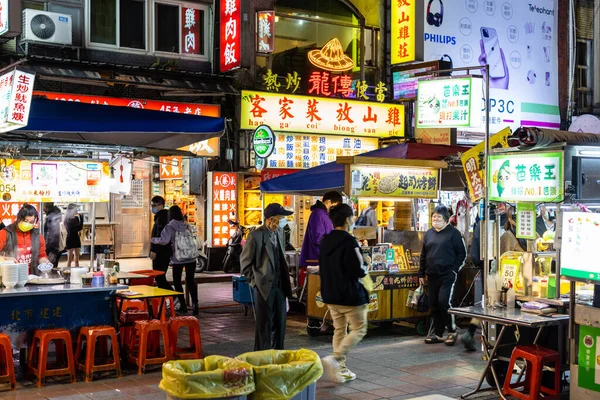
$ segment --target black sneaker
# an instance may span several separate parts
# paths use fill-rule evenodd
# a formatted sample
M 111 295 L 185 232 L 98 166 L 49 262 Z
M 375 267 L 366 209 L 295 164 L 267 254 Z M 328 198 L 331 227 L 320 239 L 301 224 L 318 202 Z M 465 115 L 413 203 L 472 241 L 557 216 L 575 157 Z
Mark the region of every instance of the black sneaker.
M 444 342 L 442 337 L 440 337 L 434 334 L 432 334 L 425 339 L 425 343 L 428 344 L 433 344 L 442 343 Z
M 451 332 L 453 333 L 449 333 L 445 341 L 445 344 L 448 346 L 453 346 L 455 345 L 457 340 L 457 336 L 458 336 L 456 332 Z
M 199 306 L 198 304 L 194 304 L 193 306 L 193 310 L 192 312 L 194 316 L 200 315 L 199 314 Z

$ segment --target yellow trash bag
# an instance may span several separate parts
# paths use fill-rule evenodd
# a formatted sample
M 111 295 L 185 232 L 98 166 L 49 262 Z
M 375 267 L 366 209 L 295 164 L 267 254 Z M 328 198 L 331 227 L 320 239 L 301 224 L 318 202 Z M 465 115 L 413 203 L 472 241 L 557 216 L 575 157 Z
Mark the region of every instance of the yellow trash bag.
M 253 395 L 253 400 L 276 400 L 291 399 L 320 378 L 323 374 L 323 368 L 319 356 L 313 351 L 304 349 L 294 351 L 278 350 L 269 350 L 242 354 L 236 358 L 249 363 L 253 366 L 256 385 L 256 391 Z
M 251 365 L 240 360 L 219 356 L 209 356 L 203 359 L 170 361 L 162 365 L 162 379 L 159 385 L 160 389 L 175 397 L 185 399 L 208 399 L 241 396 L 252 393 L 255 389 L 253 370 Z

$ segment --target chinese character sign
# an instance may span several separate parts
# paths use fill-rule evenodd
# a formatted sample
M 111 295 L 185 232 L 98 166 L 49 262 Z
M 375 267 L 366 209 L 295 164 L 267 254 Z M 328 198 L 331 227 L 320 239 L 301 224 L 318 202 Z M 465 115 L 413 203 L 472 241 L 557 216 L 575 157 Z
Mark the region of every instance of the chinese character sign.
M 510 202 L 524 201 L 529 202 L 561 202 L 563 198 L 563 152 L 551 152 L 535 153 L 531 152 L 526 154 L 515 154 L 493 155 L 489 157 L 488 180 L 488 189 L 489 199 L 493 201 Z
M 199 55 L 204 53 L 202 46 L 203 41 L 200 35 L 202 22 L 200 19 L 201 14 L 199 10 L 185 7 L 181 7 L 181 44 L 182 49 L 181 50 L 183 54 L 190 54 Z
M 0 190 L 4 201 L 37 203 L 42 202 L 108 202 L 110 185 L 108 163 L 92 161 L 87 162 L 77 161 L 66 162 L 62 161 L 36 161 L 14 160 L 1 160 L 3 165 L 0 171 Z
M 455 78 L 451 79 L 439 79 L 422 81 L 418 81 L 417 106 L 417 128 L 438 127 L 479 127 L 481 123 L 482 103 L 481 98 L 482 82 L 481 78 Z
M 0 132 L 6 132 L 26 126 L 28 121 L 30 111 L 34 85 L 35 75 L 21 71 L 16 70 L 0 76 Z
M 438 195 L 439 177 L 439 171 L 437 169 L 402 167 L 353 167 L 351 171 L 351 176 L 352 196 L 361 197 L 398 197 L 421 198 L 436 198 Z
M 220 0 L 220 68 L 221 72 L 226 72 L 241 66 L 241 0 Z
M 275 11 L 259 11 L 256 13 L 257 49 L 258 53 L 271 53 L 274 51 L 275 41 Z
M 484 157 L 485 151 L 485 143 L 481 142 L 476 146 L 463 153 L 461 159 L 466 178 L 469 186 L 471 201 L 475 202 L 483 197 L 485 192 L 485 180 L 486 178 L 484 173 L 485 163 Z M 508 148 L 508 136 L 512 133 L 510 128 L 506 128 L 490 137 L 490 148 Z
M 396 64 L 415 61 L 416 57 L 415 52 L 415 42 L 417 34 L 415 29 L 416 13 L 416 6 L 417 0 L 391 0 L 391 65 Z
M 579 325 L 579 348 L 578 371 L 578 380 L 577 384 L 579 388 L 588 389 L 594 392 L 600 392 L 600 328 L 592 327 L 583 325 Z
M 600 236 L 600 215 L 595 213 L 573 212 L 564 212 L 562 222 L 561 261 L 561 274 L 571 278 L 597 281 L 596 283 L 600 282 L 600 260 L 597 255 L 598 239 Z
M 9 26 L 9 14 L 8 16 L 9 8 L 9 1 L 7 0 L 0 0 L 0 35 L 2 35 L 9 31 Z
M 160 156 L 159 161 L 160 159 L 160 180 L 169 180 L 182 179 L 183 176 L 182 165 L 183 158 L 179 156 L 167 157 Z
M 537 216 L 535 203 L 527 203 L 521 202 L 517 204 L 517 216 L 516 237 L 526 239 L 536 239 L 536 220 Z
M 229 239 L 234 232 L 234 228 L 230 226 L 228 220 L 237 220 L 237 174 L 233 173 L 213 172 L 208 175 L 209 189 L 208 214 L 209 222 L 207 232 L 207 236 L 211 247 L 222 247 L 226 246 Z
M 281 168 L 304 169 L 310 168 L 330 162 L 335 162 L 337 157 L 344 156 L 353 156 L 378 149 L 378 138 L 344 136 L 305 134 L 283 133 L 278 133 L 274 152 L 268 157 L 267 164 L 267 168 Z
M 396 104 L 390 104 L 370 103 L 340 98 L 327 98 L 263 92 L 242 91 L 241 118 L 241 129 L 253 130 L 261 125 L 269 125 L 275 131 L 288 132 L 313 133 L 317 131 L 322 134 L 327 134 L 347 136 L 379 137 L 404 136 L 404 106 Z

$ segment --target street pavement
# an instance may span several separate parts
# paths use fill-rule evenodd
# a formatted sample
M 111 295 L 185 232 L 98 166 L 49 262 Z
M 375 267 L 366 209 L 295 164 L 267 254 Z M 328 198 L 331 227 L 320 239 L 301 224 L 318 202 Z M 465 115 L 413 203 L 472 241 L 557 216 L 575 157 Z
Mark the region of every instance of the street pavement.
M 358 375 L 355 381 L 344 384 L 334 384 L 322 378 L 317 385 L 317 400 L 344 399 L 371 400 L 378 399 L 410 399 L 433 394 L 455 398 L 474 389 L 485 365 L 481 352 L 467 353 L 459 343 L 454 347 L 448 347 L 443 344 L 425 345 L 422 337 L 415 336 L 413 329 L 396 325 L 386 328 L 373 328 L 348 358 L 347 366 Z M 53 399 L 142 399 L 146 400 L 165 399 L 167 395 L 157 387 L 161 377 L 159 366 L 142 376 L 135 375 L 135 369 L 126 370 L 123 378 L 114 380 L 114 375 L 99 376 L 91 383 L 84 383 L 82 374 L 78 375 L 78 382 L 74 384 L 48 377 L 46 387 L 39 389 L 31 382 L 22 382 L 16 392 L 0 392 L 0 399 L 6 400 Z M 215 355 L 234 356 L 253 350 L 254 334 L 254 320 L 251 311 L 245 316 L 243 306 L 233 305 L 231 298 L 231 284 L 202 284 L 200 288 L 200 303 L 212 308 L 203 308 L 199 314 L 204 355 Z M 306 318 L 299 314 L 291 313 L 288 319 L 286 349 L 311 348 L 321 356 L 330 355 L 332 334 L 328 333 L 315 337 L 309 337 L 306 331 Z M 488 394 L 471 397 L 477 399 L 497 399 L 497 395 Z M 179 340 L 186 341 L 184 336 Z

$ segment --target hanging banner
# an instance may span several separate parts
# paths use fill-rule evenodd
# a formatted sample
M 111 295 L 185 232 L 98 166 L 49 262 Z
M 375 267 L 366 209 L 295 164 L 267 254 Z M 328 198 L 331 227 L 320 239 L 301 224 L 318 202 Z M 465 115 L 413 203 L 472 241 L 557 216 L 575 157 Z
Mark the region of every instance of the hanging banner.
M 207 239 L 211 247 L 225 247 L 229 239 L 235 230 L 227 221 L 237 219 L 237 173 L 215 172 L 208 172 L 208 218 Z
M 220 72 L 228 72 L 241 66 L 241 0 L 220 0 Z
M 262 53 L 271 53 L 274 51 L 275 43 L 275 12 L 271 10 L 272 11 L 258 11 L 256 14 L 256 22 L 257 30 L 256 34 L 257 38 L 257 52 Z
M 423 36 L 425 61 L 446 60 L 452 62 L 454 68 L 490 65 L 490 130 L 493 134 L 508 125 L 514 130 L 520 126 L 560 129 L 560 119 L 558 95 L 558 0 L 538 0 L 534 2 L 519 0 L 464 0 L 453 2 L 442 0 L 421 1 L 428 6 L 422 14 L 422 24 L 426 28 Z M 485 114 L 480 118 L 484 122 Z
M 379 140 L 376 138 L 371 138 L 325 135 L 306 135 L 290 133 L 278 134 L 275 144 L 275 150 L 271 156 L 269 156 L 267 164 L 268 168 L 283 168 L 306 169 L 321 165 L 330 162 L 335 162 L 338 156 L 353 156 L 378 149 Z
M 353 166 L 351 170 L 351 174 L 352 196 L 359 197 L 397 197 L 420 198 L 437 198 L 438 194 L 439 180 L 439 171 L 436 169 L 401 167 L 373 167 Z
M 485 172 L 484 174 L 485 162 L 484 158 L 485 152 L 485 143 L 482 142 L 463 153 L 461 159 L 466 178 L 468 183 L 471 201 L 475 202 L 484 197 L 485 191 Z M 489 138 L 490 148 L 508 148 L 508 136 L 512 134 L 510 128 L 506 128 Z
M 45 202 L 60 202 L 64 203 L 75 202 L 109 202 L 109 166 L 107 162 L 87 161 L 31 161 L 6 159 L 2 160 L 2 165 L 0 177 L 0 191 L 3 201 L 36 203 Z
M 30 111 L 34 85 L 35 75 L 18 70 L 14 70 L 0 76 L 0 132 L 7 132 L 27 126 Z
M 278 169 L 268 168 L 261 171 L 261 182 L 287 175 L 300 171 L 301 170 L 293 169 Z
M 415 61 L 417 56 L 415 42 L 418 40 L 421 44 L 420 35 L 417 37 L 416 25 L 417 15 L 417 3 L 420 3 L 418 8 L 422 9 L 422 2 L 411 0 L 391 0 L 391 65 Z
M 536 210 L 536 203 L 530 203 L 518 202 L 517 207 L 516 237 L 524 239 L 536 239 L 536 219 L 537 215 Z
M 477 127 L 481 125 L 482 102 L 480 96 L 484 84 L 480 78 L 454 78 L 450 79 L 439 79 L 418 81 L 416 128 L 457 127 Z
M 562 202 L 564 193 L 563 184 L 563 152 L 546 152 L 536 153 L 531 152 L 523 154 L 506 154 L 489 156 L 490 164 L 488 171 L 488 194 L 490 200 L 504 202 L 530 202 L 534 203 L 547 202 L 551 203 Z
M 241 118 L 241 129 L 252 130 L 261 125 L 268 125 L 276 131 L 303 133 L 303 132 L 314 133 L 371 137 L 404 137 L 404 106 L 396 104 L 385 104 L 335 98 L 329 98 L 293 95 L 264 92 L 242 91 Z
M 183 177 L 183 171 L 182 166 L 183 162 L 183 158 L 179 156 L 162 156 L 159 158 L 160 162 L 160 180 L 181 180 Z
M 182 47 L 181 52 L 184 54 L 200 55 L 204 53 L 202 46 L 203 42 L 201 35 L 201 25 L 203 21 L 200 20 L 200 10 L 186 7 L 181 7 L 181 39 Z

